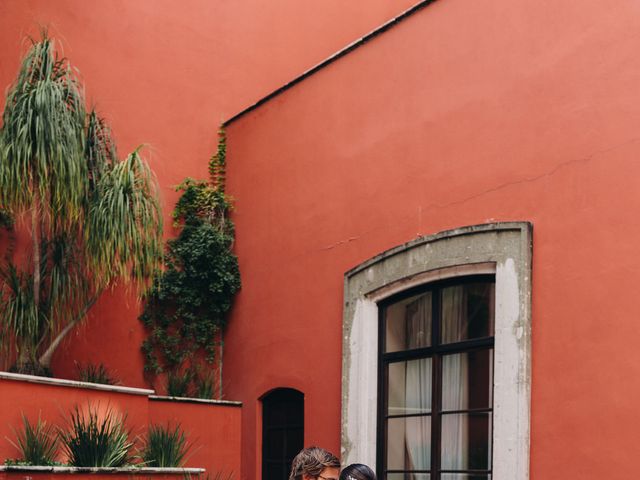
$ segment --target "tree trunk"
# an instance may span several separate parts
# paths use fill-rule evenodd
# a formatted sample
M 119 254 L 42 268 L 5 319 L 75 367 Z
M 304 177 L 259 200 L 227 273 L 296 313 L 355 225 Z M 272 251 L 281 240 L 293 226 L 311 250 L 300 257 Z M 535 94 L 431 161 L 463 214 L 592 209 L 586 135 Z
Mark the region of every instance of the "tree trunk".
M 29 366 L 32 362 L 28 349 L 23 346 L 22 348 L 19 348 L 18 355 L 16 362 L 16 369 L 18 373 L 28 373 Z
M 54 353 L 68 333 L 85 317 L 90 309 L 95 303 L 99 297 L 99 294 L 92 298 L 77 316 L 67 324 L 53 340 L 45 351 L 40 357 L 38 362 L 42 368 L 50 369 L 52 358 Z
M 32 229 L 33 251 L 33 264 L 34 262 L 33 282 L 34 304 L 37 312 L 39 308 L 41 277 L 41 259 L 40 248 L 41 244 L 40 231 L 40 224 L 38 202 L 38 197 L 36 193 L 34 200 L 34 206 L 32 210 Z

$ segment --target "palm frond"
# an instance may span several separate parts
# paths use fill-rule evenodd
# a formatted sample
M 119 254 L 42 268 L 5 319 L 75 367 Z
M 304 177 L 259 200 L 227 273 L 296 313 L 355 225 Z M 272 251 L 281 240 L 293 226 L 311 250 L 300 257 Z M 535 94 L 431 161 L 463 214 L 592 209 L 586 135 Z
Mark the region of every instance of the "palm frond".
M 0 131 L 0 219 L 5 226 L 9 220 L 30 217 L 31 248 L 20 267 L 6 265 L 0 273 L 0 357 L 4 360 L 22 355 L 17 364 L 36 359 L 46 368 L 65 335 L 83 318 L 104 289 L 119 277 L 126 281 L 133 279 L 138 286 L 148 286 L 159 266 L 162 250 L 162 221 L 155 179 L 137 150 L 122 162 L 118 162 L 115 147 L 108 124 L 93 109 L 87 116 L 84 105 L 84 95 L 79 80 L 66 59 L 57 55 L 54 42 L 43 32 L 42 38 L 34 42 L 25 56 L 16 79 L 8 91 Z
M 45 246 L 43 260 L 46 270 L 42 277 L 46 279 L 44 288 L 45 298 L 41 306 L 50 320 L 51 334 L 55 335 L 69 320 L 75 318 L 85 307 L 95 292 L 89 275 L 84 252 L 74 235 L 59 235 L 47 240 Z
M 43 199 L 44 215 L 60 217 L 71 222 L 80 217 L 87 187 L 86 164 L 83 159 L 84 131 L 84 98 L 77 79 L 65 59 L 60 59 L 55 53 L 53 41 L 45 38 L 35 43 L 25 57 L 18 78 L 9 91 L 3 117 L 3 132 L 0 147 L 2 154 L 0 181 L 1 203 L 14 211 L 26 210 Z
M 87 243 L 94 274 L 105 284 L 115 277 L 132 278 L 140 283 L 147 282 L 158 268 L 162 253 L 162 220 L 160 207 L 157 198 L 157 185 L 150 169 L 142 159 L 138 148 L 123 161 L 114 165 L 112 169 L 104 174 L 97 186 L 96 201 L 91 207 L 85 241 Z
M 84 155 L 86 159 L 90 185 L 90 190 L 94 192 L 98 184 L 104 173 L 114 165 L 117 161 L 116 147 L 111 135 L 111 131 L 105 120 L 99 117 L 96 111 L 92 110 L 88 116 L 88 121 Z
M 41 313 L 35 302 L 33 291 L 32 274 L 19 271 L 14 264 L 10 263 L 0 268 L 1 287 L 0 292 L 0 315 L 3 319 L 2 326 L 4 332 L 3 339 L 5 343 L 4 348 L 14 348 L 18 354 L 23 356 L 27 353 L 32 358 L 22 360 L 35 362 L 34 353 L 47 320 Z M 7 342 L 14 342 L 14 345 L 8 345 Z

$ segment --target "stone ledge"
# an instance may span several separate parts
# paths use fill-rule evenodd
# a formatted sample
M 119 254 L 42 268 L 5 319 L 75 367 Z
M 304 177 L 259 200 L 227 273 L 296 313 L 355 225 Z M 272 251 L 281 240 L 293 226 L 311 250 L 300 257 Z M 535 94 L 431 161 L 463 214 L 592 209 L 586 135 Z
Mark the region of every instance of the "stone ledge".
M 6 465 L 0 467 L 0 472 L 31 472 L 36 473 L 40 472 L 61 473 L 113 473 L 136 474 L 201 474 L 205 472 L 205 468 L 166 468 L 144 467 L 78 467 L 56 466 L 38 466 Z
M 242 402 L 238 401 L 219 400 L 211 399 L 205 399 L 189 397 L 177 397 L 169 396 L 149 395 L 149 400 L 158 401 L 170 401 L 175 402 L 194 403 L 207 404 L 229 406 L 233 406 L 235 407 L 242 406 Z
M 77 381 L 65 379 L 52 378 L 6 372 L 0 372 L 0 380 L 9 380 L 48 385 L 57 386 L 81 388 L 120 393 L 148 396 L 155 394 L 154 390 L 130 387 L 114 385 L 98 384 L 94 383 Z

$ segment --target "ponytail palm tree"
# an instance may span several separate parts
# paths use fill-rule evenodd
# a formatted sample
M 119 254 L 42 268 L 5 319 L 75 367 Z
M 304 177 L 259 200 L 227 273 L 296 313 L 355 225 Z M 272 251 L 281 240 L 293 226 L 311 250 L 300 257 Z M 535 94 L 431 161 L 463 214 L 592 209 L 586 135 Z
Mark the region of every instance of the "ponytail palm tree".
M 161 257 L 161 216 L 154 177 L 137 149 L 122 161 L 118 160 L 108 125 L 93 111 L 86 113 L 82 88 L 68 62 L 56 54 L 53 41 L 44 34 L 40 41 L 34 42 L 23 60 L 18 76 L 8 93 L 0 131 L 0 208 L 11 213 L 18 228 L 28 230 L 31 240 L 30 245 L 19 245 L 17 253 L 0 266 L 0 338 L 5 361 L 14 361 L 17 371 L 38 373 L 49 368 L 53 353 L 65 336 L 83 319 L 104 290 L 118 280 L 131 281 L 140 288 L 148 285 Z

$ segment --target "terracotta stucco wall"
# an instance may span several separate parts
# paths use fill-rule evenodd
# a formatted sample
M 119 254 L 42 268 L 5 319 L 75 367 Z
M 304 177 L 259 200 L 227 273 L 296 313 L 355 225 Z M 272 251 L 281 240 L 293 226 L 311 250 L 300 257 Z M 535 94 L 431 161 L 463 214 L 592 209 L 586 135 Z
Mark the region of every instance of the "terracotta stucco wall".
M 91 480 L 129 480 L 133 479 L 140 480 L 180 480 L 186 477 L 184 473 L 164 474 L 149 474 L 133 472 L 127 472 L 125 473 L 107 473 L 103 474 L 97 473 L 89 473 Z M 0 472 L 0 480 L 22 480 L 26 477 L 36 480 L 75 480 L 79 478 L 79 473 L 49 473 L 26 471 L 11 471 L 7 472 Z M 192 474 L 189 478 L 206 478 L 206 474 L 199 475 Z
M 122 156 L 143 143 L 150 146 L 144 151 L 158 177 L 162 190 L 168 234 L 171 234 L 169 214 L 177 197 L 173 188 L 187 176 L 206 178 L 208 159 L 215 149 L 217 128 L 222 121 L 409 6 L 416 0 L 349 2 L 325 0 L 321 2 L 301 2 L 297 0 L 260 1 L 160 0 L 121 0 L 99 1 L 73 0 L 2 0 L 0 6 L 0 91 L 15 79 L 27 34 L 38 36 L 38 26 L 48 26 L 50 35 L 62 41 L 65 54 L 80 71 L 86 85 L 87 97 L 111 123 Z M 90 323 L 74 333 L 54 361 L 56 375 L 76 377 L 75 361 L 105 362 L 126 385 L 144 385 L 139 347 L 144 335 L 137 319 L 139 305 L 133 295 L 126 296 L 119 290 L 102 298 L 93 310 Z
M 229 190 L 236 199 L 237 248 L 245 281 L 227 338 L 226 368 L 230 395 L 245 402 L 243 433 L 245 465 L 259 458 L 259 397 L 271 388 L 288 385 L 305 393 L 306 443 L 316 443 L 338 451 L 340 427 L 340 364 L 343 274 L 350 268 L 387 249 L 419 236 L 466 225 L 498 221 L 526 220 L 534 223 L 533 262 L 531 479 L 627 479 L 635 467 L 640 363 L 636 347 L 640 326 L 637 320 L 636 287 L 640 281 L 639 224 L 640 120 L 640 7 L 637 2 L 489 0 L 482 2 L 440 0 L 229 126 Z
M 21 432 L 23 414 L 35 425 L 38 418 L 65 430 L 69 413 L 76 407 L 84 409 L 90 406 L 101 414 L 110 409 L 120 415 L 126 415 L 126 427 L 130 432 L 130 438 L 135 444 L 132 455 L 143 445 L 141 440 L 150 424 L 175 426 L 179 424 L 187 436 L 188 442 L 191 446 L 184 465 L 188 467 L 204 468 L 213 479 L 217 474 L 226 479 L 230 475 L 239 480 L 242 469 L 240 454 L 241 422 L 242 410 L 241 405 L 234 405 L 150 399 L 145 392 L 131 393 L 90 389 L 76 386 L 54 385 L 2 378 L 0 382 L 0 463 L 9 458 L 17 458 L 20 454 L 10 442 L 15 442 L 15 432 Z M 14 472 L 6 478 L 18 478 Z
M 149 404 L 149 415 L 150 423 L 165 425 L 173 425 L 180 424 L 184 431 L 189 432 L 189 441 L 192 445 L 187 455 L 187 465 L 195 467 L 202 466 L 206 468 L 210 478 L 235 479 L 242 479 L 241 448 L 241 425 L 242 409 L 240 405 L 214 405 L 201 403 L 180 401 L 152 400 Z

